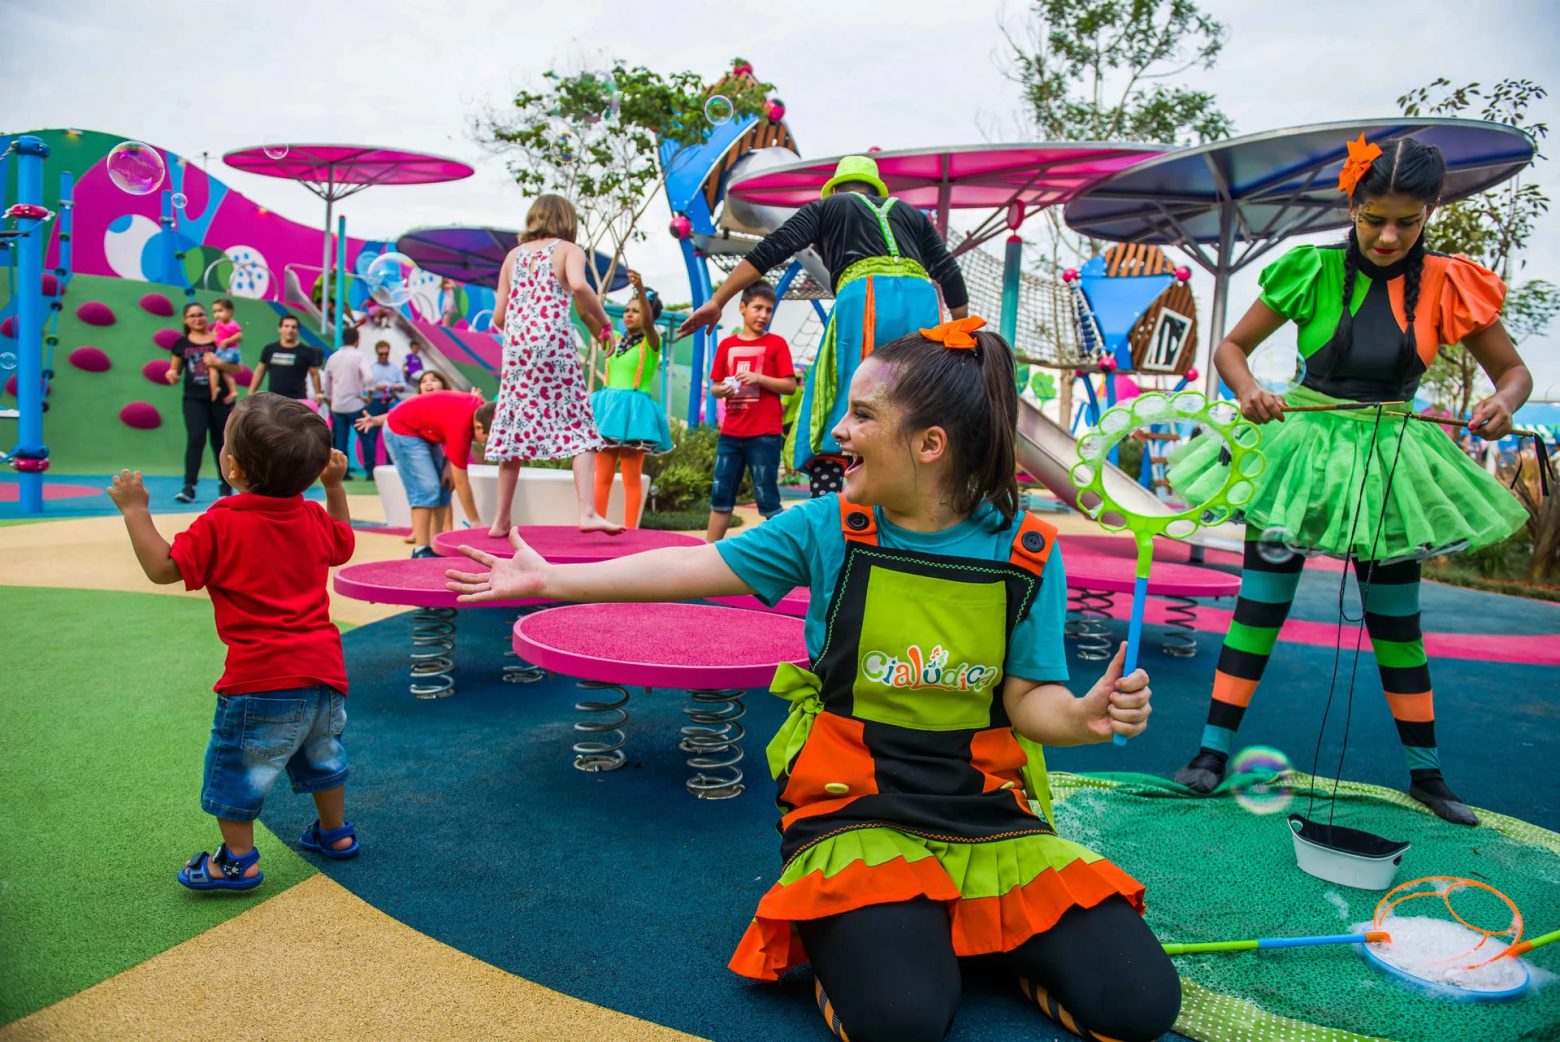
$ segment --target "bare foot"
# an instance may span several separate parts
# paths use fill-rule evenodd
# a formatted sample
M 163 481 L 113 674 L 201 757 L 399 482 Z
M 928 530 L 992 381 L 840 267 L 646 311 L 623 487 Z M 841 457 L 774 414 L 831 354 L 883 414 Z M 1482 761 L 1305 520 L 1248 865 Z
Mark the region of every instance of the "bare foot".
M 585 532 L 599 531 L 609 534 L 621 534 L 624 530 L 624 526 L 608 520 L 593 511 L 589 514 L 581 517 L 578 527 L 580 531 Z
M 404 537 L 402 541 L 406 544 L 411 545 L 415 543 L 415 539 L 414 535 L 409 534 Z
M 508 537 L 512 524 L 511 520 L 505 519 L 503 521 L 495 520 L 488 532 L 490 537 L 498 539 L 503 539 Z

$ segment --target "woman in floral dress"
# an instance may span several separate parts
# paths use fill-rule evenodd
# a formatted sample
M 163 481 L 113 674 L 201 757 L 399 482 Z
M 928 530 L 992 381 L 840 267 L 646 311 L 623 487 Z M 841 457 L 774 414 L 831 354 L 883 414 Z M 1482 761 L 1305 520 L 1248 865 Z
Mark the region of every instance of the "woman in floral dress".
M 503 335 L 504 345 L 497 407 L 485 457 L 500 464 L 497 508 L 490 535 L 505 537 L 512 524 L 512 503 L 523 461 L 571 458 L 578 505 L 578 523 L 581 531 L 621 531 L 621 526 L 607 521 L 595 510 L 593 492 L 594 453 L 604 445 L 596 430 L 570 320 L 570 299 L 593 334 L 611 348 L 611 323 L 586 277 L 584 252 L 575 242 L 578 224 L 574 206 L 561 196 L 549 194 L 539 197 L 529 210 L 518 246 L 505 258 L 497 290 L 498 299 L 506 302 L 493 327 Z

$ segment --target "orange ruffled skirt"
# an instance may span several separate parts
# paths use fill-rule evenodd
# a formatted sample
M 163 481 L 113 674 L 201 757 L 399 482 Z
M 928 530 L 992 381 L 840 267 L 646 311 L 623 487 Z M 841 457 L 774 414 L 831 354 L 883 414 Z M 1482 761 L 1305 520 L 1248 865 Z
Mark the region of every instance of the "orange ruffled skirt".
M 952 842 L 926 838 L 889 827 L 875 826 L 839 832 L 799 852 L 786 866 L 778 882 L 764 896 L 729 965 L 736 974 L 771 982 L 788 970 L 809 961 L 794 927 L 795 922 L 821 918 L 876 904 L 926 898 L 944 903 L 949 909 L 954 950 L 960 957 L 1010 951 L 1052 927 L 1068 909 L 1093 907 L 1113 895 L 1121 895 L 1142 912 L 1145 887 L 1094 851 L 1053 835 L 1028 835 L 979 841 Z

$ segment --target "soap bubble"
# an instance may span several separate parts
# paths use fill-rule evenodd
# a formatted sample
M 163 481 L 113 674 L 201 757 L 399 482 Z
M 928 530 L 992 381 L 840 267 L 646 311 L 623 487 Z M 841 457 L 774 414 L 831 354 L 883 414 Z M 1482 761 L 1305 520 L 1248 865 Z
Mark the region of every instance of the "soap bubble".
M 138 141 L 125 141 L 113 146 L 106 159 L 107 173 L 113 184 L 121 190 L 131 195 L 146 195 L 152 193 L 162 184 L 165 174 L 165 165 L 159 153 L 149 145 Z
M 171 201 L 172 206 L 176 209 L 182 210 L 186 208 L 188 203 L 188 198 L 182 191 L 172 194 Z
M 268 144 L 262 145 L 262 152 L 268 158 L 274 160 L 280 160 L 286 158 L 289 153 L 289 145 L 277 143 Z
M 1254 746 L 1242 750 L 1233 757 L 1229 764 L 1231 776 L 1254 775 L 1258 779 L 1235 787 L 1235 797 L 1238 804 L 1253 814 L 1270 815 L 1283 812 L 1292 800 L 1293 792 L 1281 779 L 1281 775 L 1293 769 L 1287 756 L 1281 751 L 1272 747 Z
M 582 155 L 584 147 L 579 135 L 571 129 L 563 127 L 556 130 L 549 143 L 553 160 L 560 164 L 572 164 Z
M 1270 342 L 1257 348 L 1247 359 L 1248 366 L 1259 387 L 1265 392 L 1281 396 L 1289 393 L 1301 385 L 1306 376 L 1306 362 L 1294 347 L 1278 342 Z
M 1257 548 L 1259 556 L 1264 560 L 1275 565 L 1283 565 L 1301 553 L 1296 547 L 1294 534 L 1282 526 L 1272 526 L 1262 531 L 1259 538 Z
M 725 95 L 715 94 L 706 100 L 703 111 L 707 121 L 714 126 L 721 126 L 731 121 L 735 113 L 733 103 Z
M 11 352 L 0 352 L 0 369 L 8 370 L 16 368 L 18 361 L 17 356 Z
M 402 254 L 388 251 L 374 259 L 369 265 L 363 278 L 373 299 L 382 305 L 399 307 L 411 299 L 412 293 L 410 282 L 415 266 L 409 258 Z
M 471 329 L 478 332 L 490 332 L 494 313 L 493 309 L 482 309 L 472 316 L 469 324 Z

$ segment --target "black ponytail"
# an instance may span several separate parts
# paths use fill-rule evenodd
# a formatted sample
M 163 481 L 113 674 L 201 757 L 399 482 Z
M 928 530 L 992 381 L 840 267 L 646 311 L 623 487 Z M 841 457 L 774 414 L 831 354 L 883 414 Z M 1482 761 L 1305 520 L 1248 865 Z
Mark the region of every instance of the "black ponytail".
M 1016 470 L 1017 395 L 1014 377 L 1014 358 L 1006 342 L 994 332 L 974 332 L 975 348 L 967 349 L 948 348 L 917 333 L 902 337 L 878 349 L 872 357 L 897 371 L 890 399 L 903 410 L 902 426 L 909 431 L 941 426 L 948 434 L 953 463 L 952 504 L 957 513 L 968 515 L 984 502 L 993 506 L 1008 525 L 1020 514 Z
M 1444 158 L 1439 148 L 1406 137 L 1400 139 L 1377 157 L 1356 184 L 1349 200 L 1351 206 L 1358 206 L 1368 198 L 1396 194 L 1405 195 L 1431 208 L 1439 201 L 1444 184 L 1446 169 Z M 1407 324 L 1402 347 L 1403 361 L 1406 365 L 1416 352 L 1414 325 L 1425 251 L 1424 227 L 1405 259 L 1404 280 L 1404 305 Z M 1343 292 L 1343 312 L 1334 340 L 1345 352 L 1351 342 L 1352 318 L 1350 311 L 1358 247 L 1356 232 L 1351 228 L 1345 253 L 1345 280 Z

